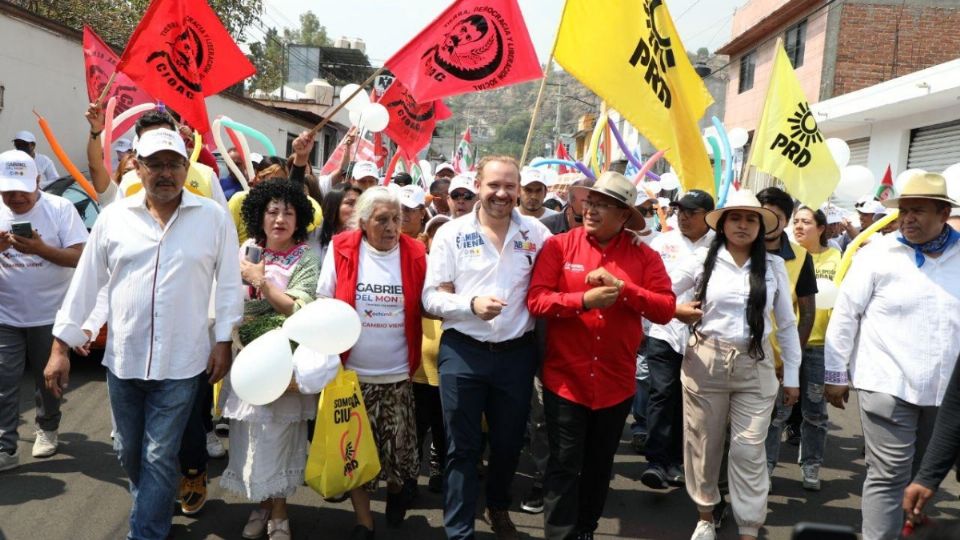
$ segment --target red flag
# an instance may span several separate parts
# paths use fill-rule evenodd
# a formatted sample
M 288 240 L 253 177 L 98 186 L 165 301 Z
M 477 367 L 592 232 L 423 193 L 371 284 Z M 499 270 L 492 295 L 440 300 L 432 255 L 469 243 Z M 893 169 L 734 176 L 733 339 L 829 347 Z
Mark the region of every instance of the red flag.
M 895 196 L 894 182 L 890 165 L 888 165 L 883 178 L 875 194 L 877 200 L 883 201 Z
M 323 166 L 319 175 L 329 175 L 334 173 L 339 165 L 342 161 L 345 151 L 350 152 L 351 160 L 376 162 L 375 146 L 370 141 L 364 138 L 359 138 L 348 150 L 344 145 L 344 139 L 340 142 Z
M 542 77 L 543 73 L 516 0 L 456 0 L 443 13 L 384 64 L 408 89 L 418 103 L 425 103 L 453 95 L 501 87 Z
M 407 159 L 414 159 L 419 152 L 429 144 L 437 121 L 445 120 L 453 114 L 442 101 L 438 100 L 422 105 L 417 103 L 407 89 L 399 80 L 395 80 L 380 99 L 380 103 L 386 108 L 391 118 L 385 132 L 399 147 Z
M 568 152 L 566 146 L 559 139 L 556 144 L 556 150 L 555 155 L 556 159 L 564 160 L 569 161 L 574 161 Z M 572 172 L 575 172 L 568 167 L 561 164 L 558 168 L 558 174 L 564 174 Z
M 470 127 L 468 126 L 455 152 L 452 164 L 455 172 L 459 174 L 475 170 L 475 160 L 471 146 L 472 142 Z
M 215 94 L 255 73 L 255 68 L 238 47 L 206 1 L 190 0 L 153 0 L 130 39 L 116 70 L 126 74 L 152 95 L 180 114 L 184 121 L 202 133 L 210 130 L 204 97 Z
M 110 77 L 115 71 L 119 58 L 109 46 L 88 26 L 84 26 L 83 37 L 83 49 L 88 96 L 91 103 L 99 97 Z M 105 98 L 104 103 L 111 97 L 116 97 L 116 104 L 115 115 L 118 116 L 132 106 L 153 101 L 152 96 L 137 87 L 129 77 L 121 73 L 115 77 L 112 88 Z M 116 130 L 118 134 L 126 130 Z

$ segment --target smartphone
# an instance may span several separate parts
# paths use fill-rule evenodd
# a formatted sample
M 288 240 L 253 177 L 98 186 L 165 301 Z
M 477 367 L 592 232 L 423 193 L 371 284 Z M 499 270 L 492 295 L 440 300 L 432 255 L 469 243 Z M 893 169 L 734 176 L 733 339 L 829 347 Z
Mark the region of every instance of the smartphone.
M 19 222 L 13 222 L 11 225 L 11 233 L 19 237 L 26 238 L 32 238 L 33 234 L 33 230 L 32 225 L 29 221 L 21 221 Z
M 263 251 L 259 246 L 250 245 L 245 248 L 245 257 L 247 261 L 257 265 L 261 260 Z
M 793 531 L 791 539 L 794 540 L 857 540 L 857 535 L 854 529 L 848 526 L 801 522 L 796 525 Z

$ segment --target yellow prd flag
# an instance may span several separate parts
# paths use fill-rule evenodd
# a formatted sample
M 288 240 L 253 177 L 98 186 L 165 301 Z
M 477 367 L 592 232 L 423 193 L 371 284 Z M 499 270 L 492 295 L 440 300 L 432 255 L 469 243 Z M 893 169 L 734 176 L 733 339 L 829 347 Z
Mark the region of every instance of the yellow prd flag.
M 685 189 L 700 189 L 709 193 L 714 193 L 713 174 L 697 122 L 713 100 L 700 78 L 692 67 L 663 0 L 566 0 L 553 56 L 563 68 L 604 100 L 625 118 L 657 148 L 665 150 L 666 159 L 671 163 Z
M 819 208 L 836 188 L 840 178 L 840 171 L 820 131 L 788 57 L 778 41 L 772 74 L 760 123 L 756 132 L 750 165 L 781 180 L 791 195 L 811 208 Z

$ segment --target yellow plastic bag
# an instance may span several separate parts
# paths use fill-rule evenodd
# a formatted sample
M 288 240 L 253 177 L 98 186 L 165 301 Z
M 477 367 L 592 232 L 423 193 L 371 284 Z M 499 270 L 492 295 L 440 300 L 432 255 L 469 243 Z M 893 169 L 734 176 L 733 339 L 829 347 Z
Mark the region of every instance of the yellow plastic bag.
M 341 370 L 337 376 L 323 391 L 320 397 L 314 433 L 308 457 L 305 474 L 306 483 L 324 497 L 334 497 L 364 484 L 377 477 L 381 468 L 378 455 L 356 373 L 349 370 Z

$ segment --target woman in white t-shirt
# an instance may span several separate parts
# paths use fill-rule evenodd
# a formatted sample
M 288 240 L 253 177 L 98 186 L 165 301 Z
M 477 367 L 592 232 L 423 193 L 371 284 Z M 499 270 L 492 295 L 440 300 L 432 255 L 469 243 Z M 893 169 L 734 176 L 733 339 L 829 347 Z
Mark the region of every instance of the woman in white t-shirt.
M 345 368 L 356 371 L 376 444 L 381 465 L 380 477 L 387 481 L 386 519 L 389 526 L 399 526 L 404 519 L 410 496 L 403 488 L 405 482 L 416 479 L 419 468 L 413 394 L 410 378 L 419 366 L 422 340 L 420 297 L 426 273 L 425 249 L 422 243 L 401 233 L 401 207 L 397 196 L 384 187 L 372 187 L 365 191 L 357 201 L 348 230 L 333 237 L 322 264 L 317 290 L 317 297 L 333 297 L 354 306 L 362 324 L 361 335 L 353 348 L 342 355 Z M 358 522 L 350 538 L 373 538 L 373 519 L 370 509 L 370 494 L 376 490 L 378 478 L 350 493 Z

